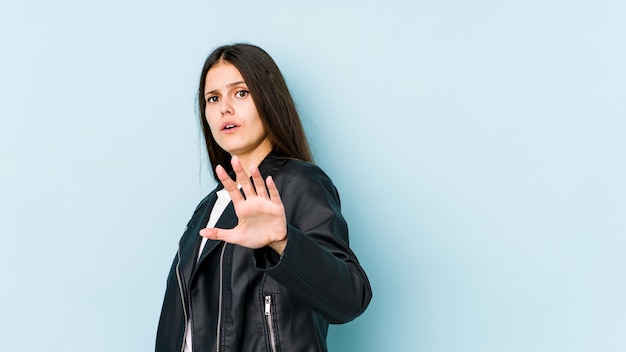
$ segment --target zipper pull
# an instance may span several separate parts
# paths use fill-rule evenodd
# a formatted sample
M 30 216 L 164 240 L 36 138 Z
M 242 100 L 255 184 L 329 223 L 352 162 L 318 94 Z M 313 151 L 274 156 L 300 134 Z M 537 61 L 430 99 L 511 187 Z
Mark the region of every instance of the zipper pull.
M 265 298 L 265 315 L 268 316 L 270 315 L 271 300 L 271 296 L 270 295 L 266 295 Z

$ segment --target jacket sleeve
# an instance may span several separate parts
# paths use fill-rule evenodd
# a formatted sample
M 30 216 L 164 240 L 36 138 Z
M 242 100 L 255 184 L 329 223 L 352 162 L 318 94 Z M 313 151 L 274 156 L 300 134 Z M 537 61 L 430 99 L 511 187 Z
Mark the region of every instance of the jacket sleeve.
M 373 295 L 366 275 L 349 245 L 347 224 L 341 213 L 339 196 L 330 178 L 316 165 L 295 162 L 297 167 L 286 166 L 282 171 L 280 176 L 275 178 L 285 209 L 288 226 L 287 245 L 281 257 L 268 247 L 255 251 L 255 265 L 282 285 L 288 288 L 295 296 L 314 310 L 321 314 L 331 323 L 344 323 L 352 320 L 365 311 Z

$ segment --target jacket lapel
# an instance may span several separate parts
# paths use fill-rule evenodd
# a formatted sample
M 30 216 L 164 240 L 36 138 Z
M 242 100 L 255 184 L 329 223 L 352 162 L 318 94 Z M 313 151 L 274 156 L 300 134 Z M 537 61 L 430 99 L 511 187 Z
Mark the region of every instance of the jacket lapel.
M 179 243 L 179 268 L 185 282 L 189 282 L 188 278 L 190 278 L 194 270 L 201 240 L 199 232 L 207 223 L 211 210 L 217 199 L 216 193 L 212 192 L 201 205 L 197 208 L 188 224 L 184 234 Z
M 234 228 L 238 224 L 238 220 L 236 216 L 232 202 L 230 202 L 224 210 L 217 222 L 215 226 L 217 228 L 226 229 L 230 229 Z M 207 240 L 196 266 L 198 268 L 205 259 L 222 241 L 211 240 Z M 205 222 L 202 226 L 202 228 L 207 225 Z

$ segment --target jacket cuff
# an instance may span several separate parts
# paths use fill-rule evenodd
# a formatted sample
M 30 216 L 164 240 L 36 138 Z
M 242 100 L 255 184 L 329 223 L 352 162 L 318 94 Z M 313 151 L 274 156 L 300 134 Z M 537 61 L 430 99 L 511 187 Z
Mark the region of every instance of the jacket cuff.
M 291 225 L 287 225 L 287 242 L 284 250 L 282 256 L 269 247 L 267 246 L 254 250 L 254 264 L 257 269 L 264 270 L 272 270 L 281 264 L 282 258 L 292 252 L 294 247 L 299 240 L 295 230 Z

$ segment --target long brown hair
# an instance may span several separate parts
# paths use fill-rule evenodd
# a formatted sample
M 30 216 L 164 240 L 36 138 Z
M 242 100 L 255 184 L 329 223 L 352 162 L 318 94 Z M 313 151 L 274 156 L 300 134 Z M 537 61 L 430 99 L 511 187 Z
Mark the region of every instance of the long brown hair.
M 215 169 L 218 164 L 223 166 L 227 171 L 231 171 L 230 154 L 221 148 L 212 136 L 205 114 L 206 102 L 204 94 L 207 72 L 219 62 L 226 62 L 231 64 L 239 70 L 249 90 L 265 130 L 273 146 L 273 152 L 280 156 L 312 162 L 313 160 L 300 118 L 286 83 L 277 65 L 267 52 L 256 46 L 242 43 L 220 46 L 212 52 L 206 60 L 202 70 L 198 92 L 198 111 L 206 146 L 214 177 L 218 180 Z

